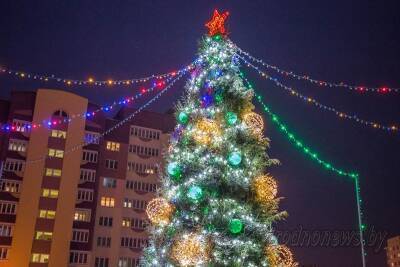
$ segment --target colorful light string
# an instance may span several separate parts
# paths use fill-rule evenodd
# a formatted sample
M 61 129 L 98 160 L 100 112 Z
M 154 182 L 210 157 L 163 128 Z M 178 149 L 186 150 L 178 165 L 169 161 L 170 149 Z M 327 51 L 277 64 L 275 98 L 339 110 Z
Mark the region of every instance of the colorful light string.
M 277 125 L 279 130 L 285 134 L 288 140 L 298 148 L 306 155 L 315 162 L 325 167 L 325 169 L 329 170 L 340 176 L 345 176 L 350 178 L 354 181 L 356 198 L 357 213 L 358 227 L 360 239 L 361 254 L 362 260 L 362 266 L 365 267 L 365 257 L 366 255 L 364 246 L 365 242 L 363 235 L 363 231 L 367 228 L 363 222 L 363 213 L 361 207 L 362 202 L 360 194 L 359 177 L 359 173 L 353 172 L 345 171 L 336 167 L 331 163 L 320 158 L 317 153 L 304 144 L 294 134 L 289 131 L 287 126 L 281 121 L 277 115 L 273 113 L 267 105 L 263 102 L 261 95 L 255 93 L 256 99 L 261 105 L 264 112 L 270 116 L 272 121 Z M 245 75 L 241 74 L 242 77 L 250 89 L 253 89 L 252 85 L 249 82 L 244 76 Z
M 129 121 L 146 108 L 161 97 L 170 88 L 187 73 L 185 71 L 175 78 L 153 97 L 148 101 L 128 116 L 119 122 L 102 133 L 101 133 L 96 137 L 90 140 L 89 142 L 85 140 L 85 141 L 70 148 L 64 151 L 64 155 L 72 152 L 78 149 L 95 141 L 100 139 L 109 134 L 116 129 L 120 127 Z M 31 160 L 24 162 L 27 164 L 35 163 L 46 160 L 49 156 L 47 154 L 46 156 L 39 158 Z
M 277 79 L 262 71 L 256 66 L 251 63 L 242 57 L 238 56 L 247 66 L 252 68 L 257 71 L 260 76 L 275 83 L 277 86 L 289 92 L 291 96 L 295 96 L 307 103 L 313 104 L 313 106 L 317 107 L 325 111 L 331 112 L 339 118 L 343 119 L 347 119 L 355 122 L 364 126 L 368 126 L 372 128 L 377 129 L 383 130 L 389 132 L 399 132 L 400 130 L 399 126 L 393 125 L 388 126 L 381 123 L 362 119 L 357 115 L 351 115 L 347 113 L 338 110 L 337 108 L 329 106 L 323 104 L 311 97 L 306 96 L 297 91 L 291 87 L 287 86 L 283 84 Z
M 282 75 L 300 80 L 304 80 L 319 86 L 328 87 L 335 87 L 339 88 L 340 87 L 359 92 L 373 92 L 383 94 L 393 92 L 397 93 L 400 92 L 400 88 L 386 87 L 387 86 L 379 87 L 372 87 L 351 85 L 347 83 L 341 82 L 330 82 L 311 78 L 309 75 L 305 75 L 297 74 L 291 71 L 284 70 L 274 65 L 269 64 L 265 62 L 261 59 L 259 59 L 251 55 L 250 53 L 243 50 L 231 41 L 230 41 L 236 47 L 238 52 L 253 61 L 269 69 L 273 70 Z
M 129 85 L 137 83 L 143 83 L 148 81 L 152 79 L 161 79 L 169 77 L 173 77 L 180 74 L 184 69 L 194 67 L 193 63 L 192 63 L 181 69 L 162 74 L 154 74 L 146 77 L 138 78 L 134 78 L 118 80 L 109 79 L 105 80 L 96 80 L 92 77 L 90 77 L 86 80 L 72 79 L 65 78 L 56 76 L 52 74 L 43 74 L 43 75 L 21 71 L 12 70 L 5 67 L 0 67 L 0 74 L 6 74 L 23 79 L 30 79 L 42 81 L 47 82 L 52 81 L 65 84 L 69 86 L 80 86 L 84 85 L 97 86 L 110 86 L 125 85 Z
M 72 114 L 69 118 L 59 119 L 52 119 L 42 120 L 44 122 L 25 126 L 27 131 L 29 131 L 43 127 L 50 127 L 53 125 L 65 124 L 70 122 L 74 119 L 81 118 L 88 118 L 94 116 L 101 111 L 106 112 L 111 111 L 115 106 L 129 104 L 143 96 L 155 90 L 156 89 L 160 89 L 174 77 L 170 77 L 165 80 L 154 82 L 152 86 L 148 88 L 141 88 L 139 93 L 135 94 L 136 95 L 126 97 L 118 101 L 114 101 L 112 104 L 103 106 L 93 111 L 76 114 Z M 7 132 L 17 131 L 17 127 L 10 123 L 0 124 L 0 130 Z M 179 71 L 179 75 L 184 73 L 192 69 L 192 65 L 190 65 Z

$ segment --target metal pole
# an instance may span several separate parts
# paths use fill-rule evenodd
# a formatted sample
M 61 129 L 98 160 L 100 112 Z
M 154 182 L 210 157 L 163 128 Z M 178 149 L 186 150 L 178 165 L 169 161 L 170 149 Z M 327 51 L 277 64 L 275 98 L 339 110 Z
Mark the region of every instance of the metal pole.
M 366 267 L 365 253 L 363 233 L 363 229 L 364 227 L 362 222 L 361 207 L 360 189 L 359 184 L 359 179 L 358 175 L 355 179 L 355 185 L 356 195 L 357 207 L 358 223 L 360 240 L 361 252 L 362 263 L 362 267 Z

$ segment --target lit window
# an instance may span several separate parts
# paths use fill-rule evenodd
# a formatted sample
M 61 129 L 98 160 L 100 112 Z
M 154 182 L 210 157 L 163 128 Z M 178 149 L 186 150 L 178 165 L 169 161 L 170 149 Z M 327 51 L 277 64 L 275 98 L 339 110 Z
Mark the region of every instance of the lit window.
M 120 149 L 120 143 L 107 141 L 106 148 L 108 150 L 115 151 L 119 151 Z
M 60 177 L 62 173 L 60 169 L 58 169 L 46 168 L 46 176 L 49 176 Z
M 101 206 L 108 207 L 114 207 L 115 203 L 115 202 L 114 198 L 110 197 L 102 197 L 101 200 Z
M 42 197 L 54 198 L 58 198 L 58 195 L 59 191 L 55 189 L 51 189 L 45 188 L 43 189 L 42 190 Z
M 38 240 L 43 240 L 50 241 L 52 238 L 52 232 L 36 231 L 35 235 L 35 239 Z
M 123 207 L 128 208 L 132 208 L 132 203 L 133 205 L 132 200 L 125 198 L 123 203 Z
M 66 139 L 66 133 L 67 135 L 66 131 L 56 130 L 52 129 L 54 130 L 51 130 L 51 137 Z
M 49 261 L 49 254 L 45 254 L 33 253 L 31 257 L 31 262 L 38 263 L 48 263 Z
M 48 154 L 48 156 L 52 157 L 63 158 L 64 155 L 64 151 L 63 150 L 53 149 L 49 149 Z
M 122 226 L 125 227 L 131 227 L 131 219 L 129 218 L 123 218 L 122 221 Z
M 53 210 L 39 210 L 39 217 L 42 218 L 49 219 L 53 219 L 55 218 L 56 212 Z
M 79 210 L 75 210 L 74 216 L 74 220 L 77 221 L 79 221 L 90 222 L 91 214 L 90 210 L 86 210 L 80 209 Z

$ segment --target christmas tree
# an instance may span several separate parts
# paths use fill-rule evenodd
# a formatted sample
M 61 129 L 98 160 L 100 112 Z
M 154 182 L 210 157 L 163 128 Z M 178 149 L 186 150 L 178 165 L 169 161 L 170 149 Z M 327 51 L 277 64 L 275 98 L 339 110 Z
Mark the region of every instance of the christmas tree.
M 176 114 L 178 123 L 172 136 L 170 146 L 166 154 L 166 166 L 161 189 L 158 197 L 149 202 L 146 211 L 152 224 L 150 228 L 151 235 L 150 246 L 145 249 L 142 264 L 146 266 L 294 266 L 291 253 L 286 246 L 278 245 L 271 224 L 285 216 L 285 212 L 278 212 L 277 184 L 275 180 L 266 173 L 267 168 L 278 161 L 270 159 L 266 153 L 269 140 L 263 137 L 263 118 L 254 112 L 252 103 L 253 91 L 244 83 L 234 45 L 229 41 L 224 24 L 228 14 L 215 11 L 212 20 L 206 24 L 210 32 L 202 39 L 195 68 L 187 84 L 185 98 L 177 105 Z

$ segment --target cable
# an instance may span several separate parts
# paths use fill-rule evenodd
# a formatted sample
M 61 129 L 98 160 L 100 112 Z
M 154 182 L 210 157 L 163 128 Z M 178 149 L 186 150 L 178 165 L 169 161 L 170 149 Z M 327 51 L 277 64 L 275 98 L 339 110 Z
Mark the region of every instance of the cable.
M 95 116 L 98 112 L 103 111 L 108 111 L 112 110 L 115 106 L 120 105 L 128 104 L 137 99 L 148 93 L 153 91 L 157 88 L 161 88 L 174 77 L 170 77 L 163 81 L 154 82 L 152 86 L 146 89 L 146 88 L 141 89 L 141 91 L 135 95 L 124 98 L 118 101 L 114 101 L 112 104 L 103 106 L 93 111 L 76 114 L 72 114 L 69 118 L 60 119 L 58 120 L 50 119 L 44 120 L 40 123 L 26 125 L 25 130 L 29 131 L 43 127 L 49 127 L 53 125 L 69 123 L 74 119 L 80 118 L 91 117 Z M 13 131 L 18 131 L 18 128 L 12 124 L 4 123 L 6 124 L 0 124 L 0 131 L 2 130 L 6 132 Z M 178 72 L 180 74 L 181 74 L 192 69 L 192 64 L 189 65 Z
M 256 58 L 249 53 L 243 50 L 231 41 L 230 41 L 237 49 L 238 52 L 253 61 L 269 69 L 273 70 L 282 75 L 300 80 L 304 80 L 319 86 L 330 87 L 340 87 L 359 92 L 374 92 L 384 94 L 391 92 L 395 92 L 396 93 L 400 92 L 400 88 L 382 87 L 371 87 L 351 85 L 347 83 L 341 82 L 332 82 L 314 79 L 309 76 L 310 75 L 305 75 L 297 74 L 291 71 L 284 70 L 274 65 L 269 64 L 265 62 L 261 59 Z
M 167 73 L 161 74 L 153 74 L 149 76 L 140 78 L 134 78 L 118 80 L 109 79 L 107 80 L 96 80 L 91 77 L 86 80 L 72 79 L 65 78 L 56 76 L 52 74 L 45 74 L 41 75 L 39 74 L 20 71 L 9 69 L 5 67 L 0 67 L 0 74 L 6 74 L 11 75 L 18 78 L 25 79 L 31 79 L 43 81 L 45 82 L 52 81 L 65 84 L 69 86 L 76 85 L 108 86 L 123 85 L 130 85 L 136 83 L 143 83 L 148 81 L 151 79 L 160 79 L 168 77 L 173 77 L 177 75 L 185 69 L 193 66 L 193 62 L 183 68 L 176 71 L 172 71 Z
M 313 98 L 306 96 L 300 93 L 294 89 L 281 83 L 277 78 L 274 78 L 262 71 L 260 69 L 249 62 L 242 57 L 238 57 L 249 67 L 251 67 L 257 71 L 260 76 L 275 83 L 279 87 L 289 92 L 291 96 L 295 96 L 299 98 L 307 103 L 310 103 L 319 108 L 325 111 L 328 111 L 336 115 L 337 117 L 346 119 L 351 120 L 355 122 L 365 126 L 369 126 L 376 129 L 384 130 L 390 132 L 399 132 L 399 127 L 395 125 L 388 126 L 384 124 L 359 118 L 359 116 L 355 115 L 351 115 L 347 113 L 340 111 L 337 108 L 325 105 L 319 102 Z
M 65 150 L 64 155 L 65 155 L 74 151 L 81 148 L 82 147 L 102 138 L 121 126 L 133 118 L 144 109 L 154 102 L 180 79 L 185 73 L 182 73 L 177 77 L 162 90 L 158 93 L 152 98 L 143 105 L 140 107 L 127 117 L 122 120 L 113 126 L 102 133 L 97 137 L 92 139 L 90 143 L 85 141 L 67 150 Z M 47 157 L 48 159 L 48 155 L 45 156 L 37 159 L 30 160 L 25 162 L 27 164 L 36 163 L 42 161 L 44 161 Z

